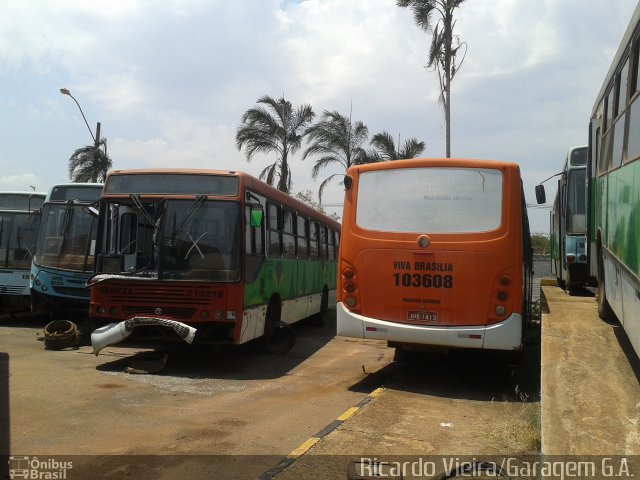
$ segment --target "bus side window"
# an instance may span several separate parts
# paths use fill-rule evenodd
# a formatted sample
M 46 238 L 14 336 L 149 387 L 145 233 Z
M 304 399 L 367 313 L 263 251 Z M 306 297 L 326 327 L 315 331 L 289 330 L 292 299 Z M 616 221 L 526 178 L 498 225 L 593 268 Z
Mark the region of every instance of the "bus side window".
M 309 240 L 310 238 L 309 246 L 309 254 L 310 258 L 314 260 L 318 258 L 318 223 L 315 221 L 310 221 L 309 226 Z
M 282 256 L 282 251 L 281 224 L 282 224 L 281 215 L 281 206 L 269 203 L 268 204 L 267 228 L 268 242 L 268 252 L 269 256 Z
M 300 215 L 297 215 L 297 256 L 301 259 L 305 259 L 309 257 L 308 236 L 309 224 L 308 219 Z
M 633 72 L 630 87 L 630 95 L 631 102 L 629 108 L 630 112 L 629 119 L 629 132 L 627 148 L 627 163 L 640 157 L 640 136 L 632 133 L 640 130 L 640 36 L 636 40 L 633 56 Z
M 613 129 L 611 128 L 613 121 L 613 110 L 614 88 L 611 88 L 605 100 L 605 122 L 603 130 L 602 153 L 600 165 L 600 173 L 608 172 L 613 154 Z
M 336 260 L 335 247 L 335 237 L 334 239 L 335 232 L 329 228 L 328 233 L 328 259 L 332 261 Z
M 283 209 L 283 225 L 282 232 L 283 256 L 286 258 L 296 258 L 295 220 L 293 212 L 287 209 Z
M 262 230 L 259 226 L 255 227 L 251 225 L 251 218 L 252 206 L 247 204 L 245 211 L 246 220 L 245 241 L 245 253 L 253 255 L 258 255 L 262 256 L 264 253 L 264 247 L 263 243 Z
M 319 251 L 320 249 L 319 255 L 320 259 L 325 260 L 327 259 L 327 227 L 325 226 L 320 226 L 320 234 Z
M 625 111 L 626 107 L 628 84 L 629 60 L 628 57 L 623 67 L 617 78 L 617 89 L 618 97 L 617 114 L 620 115 Z
M 131 254 L 136 253 L 136 239 L 138 222 L 137 221 L 137 215 L 133 213 L 124 213 L 120 219 L 119 253 L 124 254 Z
M 260 222 L 260 226 L 252 226 L 251 218 L 252 206 L 248 204 L 245 209 L 246 224 L 245 237 L 245 278 L 246 282 L 251 283 L 255 281 L 257 277 L 264 260 L 264 252 L 263 231 L 264 221 Z

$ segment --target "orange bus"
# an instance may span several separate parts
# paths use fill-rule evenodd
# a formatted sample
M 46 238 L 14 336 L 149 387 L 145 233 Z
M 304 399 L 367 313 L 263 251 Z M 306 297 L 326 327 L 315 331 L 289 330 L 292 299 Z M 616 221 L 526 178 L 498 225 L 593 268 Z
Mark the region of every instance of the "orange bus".
M 530 317 L 532 266 L 532 255 L 526 207 L 519 168 L 515 163 L 462 159 L 412 159 L 354 166 L 347 171 L 342 234 L 338 262 L 337 313 L 337 333 L 344 336 L 386 340 L 399 351 L 418 349 L 428 346 L 517 351 L 521 351 L 525 329 Z
M 101 198 L 95 253 L 97 271 L 90 281 L 90 320 L 94 328 L 92 342 L 96 354 L 104 347 L 122 340 L 138 327 L 150 337 L 174 332 L 187 342 L 241 344 L 263 336 L 268 350 L 277 353 L 290 349 L 295 338 L 289 325 L 311 315 L 320 321 L 328 305 L 335 304 L 336 264 L 340 225 L 329 217 L 247 174 L 232 171 L 161 169 L 110 171 Z

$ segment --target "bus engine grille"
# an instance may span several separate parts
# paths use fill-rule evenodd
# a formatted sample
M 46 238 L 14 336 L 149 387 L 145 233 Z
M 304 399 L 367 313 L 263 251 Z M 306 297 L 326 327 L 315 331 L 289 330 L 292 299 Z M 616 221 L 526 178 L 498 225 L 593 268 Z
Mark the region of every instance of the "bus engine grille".
M 161 307 L 161 316 L 169 318 L 190 320 L 196 314 L 196 308 L 165 307 Z M 121 308 L 124 314 L 135 316 L 158 316 L 157 308 L 149 306 L 125 306 Z

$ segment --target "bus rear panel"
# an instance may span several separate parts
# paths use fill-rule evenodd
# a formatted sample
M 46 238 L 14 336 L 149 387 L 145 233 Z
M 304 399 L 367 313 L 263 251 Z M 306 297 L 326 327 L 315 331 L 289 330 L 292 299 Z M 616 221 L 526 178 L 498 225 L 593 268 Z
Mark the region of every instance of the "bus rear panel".
M 352 186 L 346 192 L 339 266 L 338 307 L 338 334 L 369 339 L 382 339 L 393 343 L 481 349 L 516 350 L 521 349 L 531 273 L 528 241 L 528 227 L 518 168 L 515 164 L 483 161 L 420 159 L 354 167 L 348 172 Z

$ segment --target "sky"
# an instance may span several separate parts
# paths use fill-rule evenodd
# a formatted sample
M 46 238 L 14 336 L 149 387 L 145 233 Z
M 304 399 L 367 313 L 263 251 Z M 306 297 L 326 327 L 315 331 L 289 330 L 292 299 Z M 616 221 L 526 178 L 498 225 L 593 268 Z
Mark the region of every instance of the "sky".
M 94 133 L 98 121 L 115 169 L 182 167 L 240 170 L 257 176 L 276 156 L 257 154 L 249 163 L 235 145 L 235 135 L 243 114 L 263 95 L 286 98 L 295 106 L 310 103 L 318 119 L 324 110 L 336 110 L 366 124 L 371 135 L 385 130 L 401 140 L 413 137 L 425 142 L 424 158 L 445 156 L 445 131 L 436 73 L 425 68 L 429 37 L 414 24 L 411 11 L 397 7 L 395 0 L 116 0 L 98 3 L 81 0 L 0 0 L 0 111 L 0 190 L 49 190 L 53 184 L 68 182 L 68 160 L 75 149 L 94 142 L 74 101 L 58 90 L 67 87 L 79 102 Z M 561 170 L 568 147 L 587 144 L 588 121 L 595 99 L 638 0 L 467 0 L 457 11 L 456 33 L 468 44 L 467 56 L 452 86 L 452 157 L 514 161 L 520 164 L 528 204 L 535 204 L 534 185 Z M 301 159 L 304 146 L 292 159 L 293 192 L 318 189 L 321 180 L 341 170 L 329 168 L 315 182 L 310 176 L 314 158 Z M 335 181 L 322 197 L 328 211 L 341 212 L 343 188 Z M 530 208 L 529 213 L 532 232 L 548 233 L 548 209 Z M 555 181 L 546 183 L 549 203 L 554 199 Z

